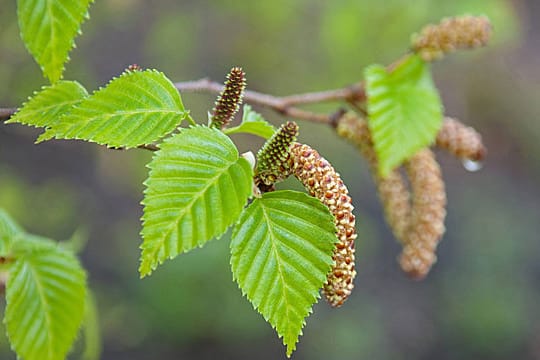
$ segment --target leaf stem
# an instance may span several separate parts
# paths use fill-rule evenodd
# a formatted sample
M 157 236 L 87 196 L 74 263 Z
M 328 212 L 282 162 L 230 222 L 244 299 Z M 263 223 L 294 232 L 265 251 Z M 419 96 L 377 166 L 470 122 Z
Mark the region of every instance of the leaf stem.
M 186 120 L 192 125 L 194 126 L 197 125 L 196 121 L 193 119 L 189 113 L 189 111 L 186 116 Z

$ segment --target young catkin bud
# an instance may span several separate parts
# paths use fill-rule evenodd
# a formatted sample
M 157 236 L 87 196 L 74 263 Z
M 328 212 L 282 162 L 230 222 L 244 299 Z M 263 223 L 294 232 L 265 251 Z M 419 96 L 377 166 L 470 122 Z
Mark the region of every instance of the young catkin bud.
M 290 151 L 291 156 L 290 161 L 293 174 L 299 179 L 311 195 L 317 198 L 328 207 L 334 217 L 337 230 L 336 235 L 338 239 L 333 256 L 334 263 L 331 272 L 327 275 L 327 280 L 323 287 L 323 293 L 331 306 L 336 307 L 341 306 L 351 293 L 353 288 L 353 281 L 356 275 L 355 266 L 355 249 L 354 242 L 356 238 L 355 217 L 352 212 L 353 208 L 347 189 L 339 175 L 327 160 L 320 156 L 318 152 L 307 145 L 294 143 Z
M 488 18 L 484 16 L 471 16 L 467 15 L 458 17 L 443 19 L 438 25 L 429 25 L 422 29 L 421 33 L 413 36 L 412 45 L 413 49 L 417 53 L 426 61 L 433 61 L 441 58 L 446 54 L 461 49 L 477 48 L 486 45 L 491 36 L 492 28 Z
M 128 66 L 127 70 L 130 71 L 143 71 L 142 67 L 136 64 L 132 64 Z
M 408 227 L 410 211 L 410 193 L 403 177 L 398 170 L 393 170 L 384 178 L 378 177 L 377 161 L 367 122 L 353 113 L 347 113 L 339 119 L 336 129 L 338 135 L 348 140 L 357 147 L 368 162 L 371 168 L 373 176 L 383 208 L 386 220 L 395 236 L 400 242 L 404 241 L 405 233 Z
M 243 96 L 246 85 L 245 74 L 243 70 L 239 67 L 233 67 L 229 73 L 223 89 L 218 98 L 213 109 L 210 124 L 210 126 L 222 129 L 226 127 L 232 120 L 239 109 Z
M 279 181 L 286 179 L 290 174 L 290 166 L 289 161 L 291 144 L 295 141 L 298 134 L 299 126 L 294 122 L 289 121 L 281 126 L 267 142 L 263 146 L 257 155 L 257 167 L 255 180 L 256 184 L 262 184 L 270 186 Z
M 446 214 L 446 200 L 445 187 L 441 175 L 440 167 L 431 150 L 425 149 L 415 154 L 405 165 L 412 192 L 412 207 L 408 231 L 405 235 L 404 247 L 399 259 L 402 269 L 410 276 L 417 279 L 425 277 L 436 260 L 435 250 L 445 230 L 444 221 Z
M 466 159 L 474 161 L 481 161 L 486 156 L 487 151 L 482 142 L 482 137 L 476 130 L 471 127 L 466 126 L 458 120 L 452 118 L 446 117 L 436 139 L 437 146 L 446 150 L 458 158 L 462 159 Z

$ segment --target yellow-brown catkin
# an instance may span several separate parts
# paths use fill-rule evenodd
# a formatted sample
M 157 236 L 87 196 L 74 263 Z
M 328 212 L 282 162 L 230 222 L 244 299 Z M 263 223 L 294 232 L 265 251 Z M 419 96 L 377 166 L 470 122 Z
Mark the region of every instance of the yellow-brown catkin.
M 446 196 L 444 183 L 442 179 L 439 165 L 430 149 L 424 149 L 415 154 L 405 165 L 412 192 L 412 207 L 408 231 L 405 236 L 404 248 L 398 260 L 402 268 L 411 278 L 420 279 L 425 277 L 436 260 L 435 250 L 445 230 L 444 221 L 446 214 Z
M 474 161 L 479 161 L 483 160 L 487 152 L 486 148 L 483 144 L 481 135 L 473 128 L 465 125 L 456 119 L 446 117 L 436 139 L 437 146 L 446 150 L 458 158 L 463 159 L 468 159 Z
M 377 161 L 369 131 L 366 121 L 355 114 L 350 112 L 339 119 L 336 128 L 337 133 L 357 146 L 369 163 L 385 213 L 385 217 L 395 236 L 403 245 L 403 251 L 399 261 L 402 268 L 411 277 L 419 279 L 425 277 L 436 260 L 435 249 L 445 230 L 444 225 L 446 198 L 444 186 L 439 166 L 432 152 L 427 149 L 421 151 L 410 159 L 405 166 L 411 187 L 410 191 L 403 177 L 398 170 L 393 170 L 385 179 L 378 176 Z
M 467 49 L 485 46 L 489 40 L 492 32 L 492 28 L 489 19 L 484 16 L 471 16 L 467 15 L 463 16 L 443 19 L 438 25 L 429 25 L 423 28 L 421 32 L 413 37 L 412 46 L 415 52 L 419 54 L 425 61 L 433 61 L 441 58 L 446 54 L 461 49 Z
M 400 242 L 404 241 L 405 236 L 409 223 L 409 217 L 411 209 L 410 200 L 410 193 L 403 177 L 398 170 L 391 171 L 385 178 L 381 178 L 378 174 L 376 154 L 375 153 L 367 122 L 353 113 L 347 113 L 339 119 L 336 129 L 338 135 L 348 140 L 353 144 L 357 146 L 370 165 L 372 173 L 384 211 L 385 218 L 391 229 L 394 235 Z
M 311 195 L 321 200 L 329 209 L 334 216 L 336 228 L 337 243 L 333 256 L 334 261 L 331 272 L 327 275 L 327 280 L 323 287 L 323 294 L 331 306 L 336 307 L 341 306 L 351 293 L 354 286 L 353 281 L 356 275 L 355 266 L 355 247 L 354 242 L 357 236 L 355 228 L 355 217 L 352 212 L 353 208 L 347 189 L 339 175 L 327 160 L 320 156 L 318 152 L 307 145 L 295 143 L 291 147 L 290 153 L 291 168 L 293 173 L 302 183 Z
M 411 208 L 410 199 L 411 197 L 410 192 L 403 177 L 398 170 L 394 170 L 384 178 L 378 177 L 375 179 L 379 196 L 383 207 L 385 218 L 397 240 L 404 243 L 410 220 Z

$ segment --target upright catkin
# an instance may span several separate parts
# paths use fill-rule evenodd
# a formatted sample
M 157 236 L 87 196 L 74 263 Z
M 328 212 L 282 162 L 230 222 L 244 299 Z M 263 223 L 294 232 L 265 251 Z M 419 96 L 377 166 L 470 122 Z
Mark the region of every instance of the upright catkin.
M 298 178 L 311 195 L 317 198 L 329 208 L 335 219 L 337 242 L 333 257 L 334 262 L 331 270 L 323 287 L 323 294 L 331 306 L 336 307 L 341 306 L 351 293 L 354 286 L 353 281 L 356 275 L 355 264 L 355 240 L 357 236 L 355 228 L 355 217 L 352 212 L 353 208 L 347 189 L 339 175 L 327 160 L 320 156 L 318 152 L 305 144 L 294 143 L 290 150 L 290 162 L 293 175 Z
M 257 155 L 257 165 L 255 179 L 255 183 L 261 187 L 268 187 L 279 181 L 286 179 L 290 174 L 290 166 L 289 162 L 290 154 L 290 147 L 295 140 L 298 134 L 299 128 L 295 122 L 289 121 L 281 126 L 267 142 L 263 146 Z
M 480 47 L 486 45 L 491 37 L 492 29 L 489 19 L 484 16 L 473 16 L 468 15 L 464 16 L 448 18 L 443 19 L 439 24 L 425 26 L 419 34 L 414 35 L 412 41 L 412 48 L 417 53 L 426 61 L 432 61 L 442 58 L 445 54 L 453 52 L 459 49 L 468 49 Z
M 224 87 L 217 100 L 211 114 L 210 122 L 210 126 L 223 129 L 231 122 L 235 114 L 237 113 L 242 102 L 244 92 L 246 85 L 245 72 L 239 67 L 234 67 L 228 74 Z
M 405 165 L 412 192 L 412 207 L 409 225 L 405 238 L 403 250 L 399 258 L 399 262 L 403 270 L 412 278 L 421 279 L 425 277 L 436 260 L 435 250 L 445 230 L 444 220 L 446 215 L 446 196 L 444 182 L 441 176 L 440 166 L 436 160 L 432 151 L 428 149 L 423 149 L 413 156 Z

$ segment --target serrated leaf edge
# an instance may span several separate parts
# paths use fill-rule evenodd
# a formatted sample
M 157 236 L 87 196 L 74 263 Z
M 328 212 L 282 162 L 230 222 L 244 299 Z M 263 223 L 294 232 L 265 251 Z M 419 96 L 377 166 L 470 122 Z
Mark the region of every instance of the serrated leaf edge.
M 35 143 L 38 144 L 42 142 L 54 139 L 65 140 L 81 140 L 98 144 L 109 146 L 107 143 L 99 141 L 90 140 L 77 136 L 67 139 L 60 136 L 55 132 L 53 127 L 51 127 L 39 136 Z M 182 110 L 160 110 L 138 111 L 135 113 L 149 113 L 153 112 L 160 113 L 175 113 L 181 116 L 176 126 L 177 129 L 185 119 L 189 118 L 189 112 L 185 108 L 180 94 L 178 93 L 180 103 L 184 109 Z M 118 76 L 113 77 L 105 86 L 101 86 L 83 100 L 89 100 L 95 95 L 107 89 L 108 86 L 115 81 L 133 74 L 139 73 L 142 71 L 136 71 L 126 70 Z M 156 69 L 147 69 L 141 72 L 147 72 L 161 75 L 170 83 L 172 87 L 175 87 L 171 80 L 162 72 Z M 174 129 L 171 132 L 167 133 L 162 136 L 146 143 L 161 141 L 170 136 Z M 71 112 L 61 115 L 60 120 L 71 115 Z M 140 144 L 136 146 L 123 146 L 127 149 L 136 147 L 144 144 Z M 71 109 L 74 110 L 78 109 L 77 104 Z M 91 120 L 86 119 L 86 122 L 90 122 Z M 129 112 L 125 112 L 125 114 L 129 114 Z M 117 147 L 113 145 L 110 147 Z M 119 114 L 119 112 L 114 114 Z

